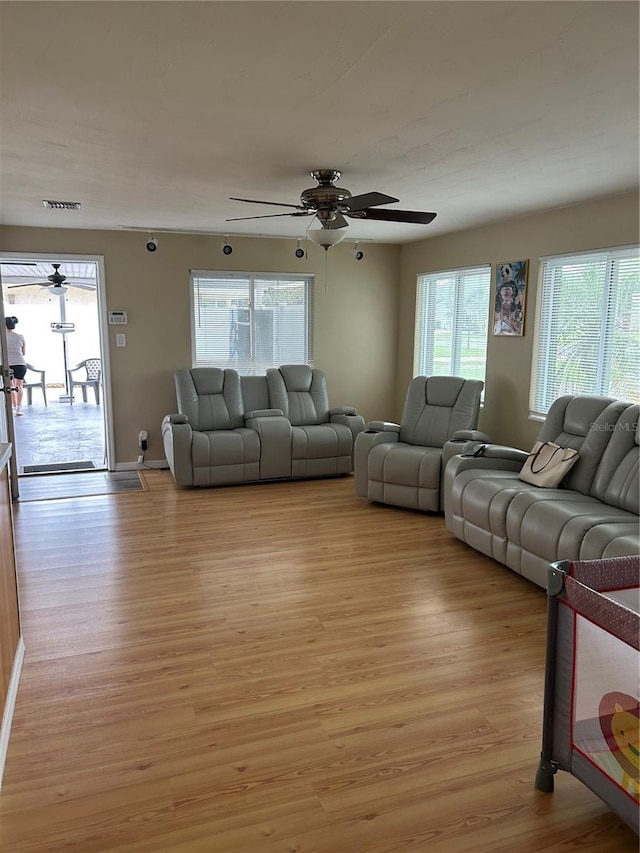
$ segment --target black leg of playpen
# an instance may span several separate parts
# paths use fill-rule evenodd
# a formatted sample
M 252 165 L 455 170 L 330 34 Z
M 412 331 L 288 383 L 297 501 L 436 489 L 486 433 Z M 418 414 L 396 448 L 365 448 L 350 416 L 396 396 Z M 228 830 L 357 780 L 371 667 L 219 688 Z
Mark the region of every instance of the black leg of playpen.
M 558 769 L 556 763 L 552 760 L 553 748 L 553 724 L 555 699 L 557 622 L 558 618 L 558 596 L 564 587 L 564 579 L 565 573 L 562 568 L 563 563 L 551 564 L 547 592 L 548 597 L 547 606 L 547 629 L 542 741 L 541 755 L 535 781 L 536 790 L 546 793 L 552 793 L 554 789 L 554 776 Z

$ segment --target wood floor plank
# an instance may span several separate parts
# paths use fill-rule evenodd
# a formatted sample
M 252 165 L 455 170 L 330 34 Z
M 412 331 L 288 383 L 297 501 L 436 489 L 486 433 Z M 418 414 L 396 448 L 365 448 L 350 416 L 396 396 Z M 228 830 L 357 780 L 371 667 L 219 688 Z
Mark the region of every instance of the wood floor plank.
M 590 853 L 636 853 L 638 838 L 578 780 L 559 772 L 553 796 L 534 790 L 541 736 L 546 619 L 546 593 L 448 535 L 442 517 L 377 505 L 356 498 L 352 478 L 179 491 L 166 471 L 147 471 L 144 492 L 25 502 L 15 507 L 16 545 L 26 652 L 0 802 L 0 847 L 4 853 L 405 853 L 558 853 L 573 848 Z

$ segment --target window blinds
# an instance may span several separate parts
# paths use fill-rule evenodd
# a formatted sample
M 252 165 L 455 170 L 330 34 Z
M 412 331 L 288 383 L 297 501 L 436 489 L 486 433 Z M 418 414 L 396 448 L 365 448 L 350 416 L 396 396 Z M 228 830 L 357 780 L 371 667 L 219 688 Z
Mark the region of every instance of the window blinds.
M 192 363 L 194 367 L 212 366 L 235 369 L 242 374 L 261 374 L 269 367 L 285 364 L 313 364 L 312 332 L 313 322 L 313 276 L 289 276 L 285 274 L 221 273 L 210 271 L 191 271 L 192 300 Z
M 567 394 L 593 394 L 613 397 L 631 402 L 640 402 L 640 255 L 637 247 L 616 250 L 605 250 L 593 253 L 543 259 L 541 267 L 541 277 L 534 348 L 530 406 L 532 416 L 543 416 L 557 397 Z
M 455 375 L 467 378 L 484 380 L 485 376 L 490 293 L 491 265 L 481 266 L 426 274 L 418 277 L 414 366 L 414 375 Z

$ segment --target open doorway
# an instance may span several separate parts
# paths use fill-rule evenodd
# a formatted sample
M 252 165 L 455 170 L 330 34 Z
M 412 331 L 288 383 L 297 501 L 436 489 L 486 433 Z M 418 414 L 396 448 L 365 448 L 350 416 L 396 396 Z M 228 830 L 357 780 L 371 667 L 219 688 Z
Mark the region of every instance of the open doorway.
M 101 301 L 101 259 L 58 257 L 52 258 L 3 256 L 0 260 L 4 317 L 17 319 L 14 331 L 24 337 L 27 370 L 22 383 L 14 383 L 14 387 L 22 386 L 21 400 L 16 393 L 12 398 L 17 476 L 37 474 L 109 469 L 109 396 L 106 390 Z

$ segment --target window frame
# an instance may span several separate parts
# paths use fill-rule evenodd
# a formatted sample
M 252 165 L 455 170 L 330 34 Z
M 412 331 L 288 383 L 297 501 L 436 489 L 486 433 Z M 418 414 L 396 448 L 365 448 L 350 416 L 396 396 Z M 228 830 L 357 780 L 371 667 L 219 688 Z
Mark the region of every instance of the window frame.
M 427 316 L 430 309 L 435 316 L 436 288 L 428 287 L 431 283 L 435 284 L 438 279 L 454 278 L 453 318 L 449 359 L 450 375 L 463 376 L 467 378 L 478 378 L 474 376 L 464 376 L 461 363 L 462 355 L 462 330 L 458 329 L 462 320 L 461 312 L 464 306 L 460 281 L 467 276 L 484 274 L 486 278 L 486 295 L 485 300 L 486 318 L 485 327 L 483 373 L 481 381 L 486 382 L 488 344 L 489 334 L 492 269 L 491 262 L 447 269 L 419 273 L 416 280 L 416 291 L 414 337 L 413 375 L 434 375 L 433 370 L 435 354 L 435 323 L 422 329 L 422 318 Z M 421 309 L 425 299 L 431 304 L 431 308 Z M 423 290 L 429 290 L 428 294 L 423 297 Z M 430 342 L 430 354 L 426 353 Z
M 611 390 L 611 370 L 614 358 L 613 339 L 616 317 L 615 306 L 619 295 L 620 277 L 619 261 L 640 257 L 640 245 L 629 245 L 539 257 L 536 316 L 531 359 L 531 377 L 529 397 L 529 418 L 537 421 L 544 420 L 551 404 L 543 402 L 551 395 L 555 398 L 571 390 L 553 389 L 549 387 L 560 382 L 551 363 L 556 358 L 558 331 L 568 313 L 548 307 L 561 304 L 557 297 L 561 287 L 561 269 L 588 263 L 590 259 L 595 267 L 604 264 L 603 280 L 599 314 L 599 335 L 594 387 L 580 393 L 604 396 L 617 396 Z
M 191 269 L 189 274 L 190 278 L 191 363 L 193 367 L 215 367 L 236 369 L 241 375 L 255 375 L 264 373 L 264 364 L 257 365 L 254 347 L 257 339 L 255 332 L 256 328 L 256 283 L 272 282 L 287 285 L 287 283 L 302 283 L 304 287 L 304 328 L 301 337 L 306 359 L 299 362 L 313 366 L 314 360 L 313 343 L 314 297 L 315 276 L 311 273 L 301 273 Z M 205 279 L 227 281 L 247 281 L 249 285 L 250 338 L 251 353 L 249 366 L 206 360 L 198 357 L 196 331 L 198 320 L 197 315 L 198 303 L 196 297 L 197 283 L 198 279 Z M 274 363 L 269 366 L 278 367 L 279 363 Z

